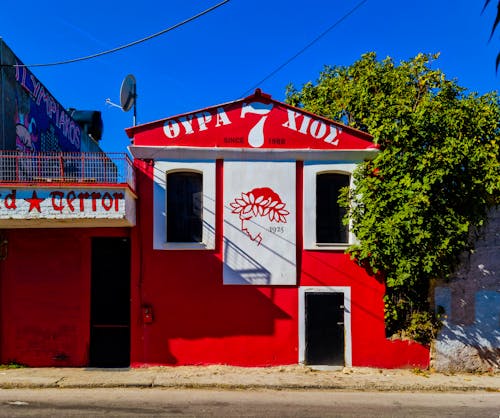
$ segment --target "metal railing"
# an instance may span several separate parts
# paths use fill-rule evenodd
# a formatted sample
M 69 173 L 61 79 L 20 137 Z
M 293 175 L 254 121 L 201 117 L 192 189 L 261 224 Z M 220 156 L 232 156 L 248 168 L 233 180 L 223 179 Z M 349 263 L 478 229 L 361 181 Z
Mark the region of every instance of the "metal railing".
M 93 183 L 126 184 L 135 191 L 135 175 L 132 162 L 126 154 L 122 153 L 76 153 L 54 152 L 40 152 L 28 153 L 13 151 L 0 151 L 0 183 L 44 183 L 48 182 L 69 183 Z

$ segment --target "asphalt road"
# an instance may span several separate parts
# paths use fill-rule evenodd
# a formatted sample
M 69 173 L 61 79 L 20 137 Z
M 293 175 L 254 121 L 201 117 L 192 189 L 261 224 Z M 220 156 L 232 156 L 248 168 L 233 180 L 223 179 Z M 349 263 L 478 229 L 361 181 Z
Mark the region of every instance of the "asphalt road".
M 87 417 L 156 416 L 179 417 L 226 417 L 236 416 L 251 417 L 448 417 L 500 417 L 500 394 L 480 392 L 448 393 L 362 392 L 316 391 L 228 391 L 205 390 L 149 389 L 0 389 L 0 417 L 48 417 L 59 416 L 70 417 L 74 416 Z

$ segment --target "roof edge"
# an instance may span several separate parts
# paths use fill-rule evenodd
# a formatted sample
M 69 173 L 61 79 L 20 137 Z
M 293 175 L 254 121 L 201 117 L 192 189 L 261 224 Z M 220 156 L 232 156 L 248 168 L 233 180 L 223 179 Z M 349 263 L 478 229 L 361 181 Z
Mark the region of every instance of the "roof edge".
M 188 159 L 201 160 L 215 160 L 219 159 L 228 160 L 262 161 L 349 161 L 358 162 L 367 159 L 372 159 L 380 151 L 375 148 L 371 148 L 355 150 L 347 149 L 324 150 L 308 149 L 260 149 L 238 148 L 215 148 L 193 147 L 176 146 L 172 147 L 156 146 L 138 146 L 130 145 L 128 148 L 133 157 L 137 159 L 154 160 L 184 160 Z

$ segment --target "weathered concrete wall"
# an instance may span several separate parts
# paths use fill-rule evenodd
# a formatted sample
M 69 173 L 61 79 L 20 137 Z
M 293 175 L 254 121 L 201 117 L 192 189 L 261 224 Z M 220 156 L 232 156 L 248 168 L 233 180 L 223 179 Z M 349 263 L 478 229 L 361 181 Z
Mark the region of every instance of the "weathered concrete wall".
M 442 371 L 500 371 L 500 207 L 490 213 L 490 221 L 477 242 L 475 251 L 471 254 L 464 255 L 462 265 L 450 282 L 445 284 L 441 283 L 435 290 L 435 301 L 436 309 L 444 307 L 445 317 L 444 324 L 435 342 L 432 365 L 436 369 Z

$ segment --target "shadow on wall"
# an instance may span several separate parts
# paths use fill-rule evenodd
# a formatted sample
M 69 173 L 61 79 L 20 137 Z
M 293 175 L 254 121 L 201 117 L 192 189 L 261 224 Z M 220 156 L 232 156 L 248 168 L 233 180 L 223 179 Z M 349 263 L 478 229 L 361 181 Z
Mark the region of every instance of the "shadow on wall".
M 382 299 L 383 295 L 383 289 L 379 278 L 368 274 L 364 269 L 358 266 L 351 260 L 349 255 L 343 253 L 332 254 L 327 257 L 321 252 L 315 252 L 311 251 L 307 253 L 307 257 L 310 261 L 310 269 L 307 265 L 303 266 L 301 285 L 334 286 L 350 286 L 355 292 L 358 288 L 371 297 L 372 301 L 362 298 L 353 297 L 351 303 L 352 306 L 360 310 L 378 324 L 384 324 L 384 312 L 373 308 L 373 302 L 376 298 L 380 298 L 380 305 L 383 307 Z
M 386 338 L 384 315 L 384 284 L 379 276 L 370 275 L 366 270 L 351 260 L 349 255 L 340 251 L 333 253 L 327 253 L 320 251 L 308 251 L 303 253 L 302 262 L 302 274 L 300 280 L 300 286 L 347 286 L 351 288 L 352 332 L 353 345 L 352 350 L 352 366 L 393 368 L 410 367 L 427 368 L 429 364 L 429 348 L 413 341 L 399 340 L 390 340 Z
M 446 319 L 435 343 L 435 350 L 433 364 L 437 370 L 466 371 L 498 371 L 500 367 L 500 278 L 498 274 L 500 270 L 500 207 L 491 210 L 488 216 L 489 222 L 478 234 L 474 252 L 467 252 L 462 255 L 461 266 L 449 282 L 440 284 L 435 290 L 435 304 L 437 312 L 444 311 Z
M 229 277 L 233 278 L 234 284 L 255 284 L 266 285 L 270 284 L 271 278 L 271 272 L 267 269 L 254 258 L 237 246 L 231 241 L 225 238 L 224 239 L 224 277 Z
M 500 293 L 493 290 L 486 290 L 475 292 L 475 317 L 473 322 L 468 325 L 454 323 L 453 318 L 449 316 L 452 300 L 450 288 L 439 287 L 435 289 L 435 300 L 436 308 L 440 307 L 448 317 L 445 321 L 435 343 L 435 356 L 434 365 L 437 370 L 464 371 L 488 371 L 500 369 Z
M 214 364 L 221 363 L 245 365 L 292 363 L 291 357 L 295 353 L 293 344 L 282 354 L 276 352 L 272 345 L 278 334 L 289 334 L 298 327 L 292 313 L 296 311 L 297 297 L 297 289 L 280 287 L 279 289 L 259 286 L 235 286 L 222 284 L 222 262 L 216 254 L 199 254 L 195 258 L 191 252 L 171 251 L 158 253 L 154 258 L 155 267 L 148 263 L 154 274 L 145 273 L 142 285 L 143 302 L 151 305 L 154 310 L 154 323 L 142 325 L 143 332 L 144 354 L 142 362 L 149 364 Z M 180 266 L 180 268 L 162 271 L 164 265 Z
M 296 285 L 297 279 L 296 253 L 297 249 L 294 237 L 295 223 L 287 224 L 286 221 L 270 220 L 268 216 L 263 216 L 262 208 L 250 210 L 248 216 L 243 216 L 233 213 L 231 207 L 224 207 L 225 218 L 223 222 L 224 233 L 223 242 L 223 280 L 225 284 L 280 285 Z

